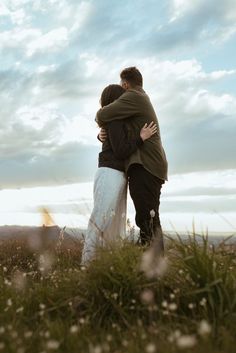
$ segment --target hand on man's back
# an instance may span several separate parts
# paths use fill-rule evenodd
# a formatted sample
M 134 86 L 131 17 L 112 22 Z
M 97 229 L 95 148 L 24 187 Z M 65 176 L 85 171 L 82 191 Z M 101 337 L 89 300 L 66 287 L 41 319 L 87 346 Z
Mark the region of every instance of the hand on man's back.
M 105 129 L 103 128 L 101 128 L 99 134 L 98 133 L 98 138 L 102 143 L 106 141 L 107 137 L 107 133 Z

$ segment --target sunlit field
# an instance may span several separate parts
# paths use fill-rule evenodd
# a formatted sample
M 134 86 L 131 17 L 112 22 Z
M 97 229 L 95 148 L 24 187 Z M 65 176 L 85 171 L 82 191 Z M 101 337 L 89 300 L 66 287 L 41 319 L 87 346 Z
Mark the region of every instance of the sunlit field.
M 25 239 L 2 240 L 0 250 L 0 352 L 67 352 L 96 353 L 111 352 L 154 353 L 186 352 L 235 353 L 236 331 L 236 258 L 234 246 L 231 240 L 226 240 L 217 245 L 212 245 L 204 235 L 192 234 L 184 241 L 177 237 L 171 239 L 166 235 L 165 240 L 167 247 L 165 258 L 158 259 L 155 254 L 155 247 L 147 249 L 136 246 L 134 243 L 125 241 L 113 247 L 98 250 L 96 259 L 86 268 L 80 266 L 81 243 L 75 240 L 67 241 L 63 229 L 54 243 L 47 241 L 44 233 L 48 230 L 46 226 L 42 231 L 42 239 L 35 247 Z

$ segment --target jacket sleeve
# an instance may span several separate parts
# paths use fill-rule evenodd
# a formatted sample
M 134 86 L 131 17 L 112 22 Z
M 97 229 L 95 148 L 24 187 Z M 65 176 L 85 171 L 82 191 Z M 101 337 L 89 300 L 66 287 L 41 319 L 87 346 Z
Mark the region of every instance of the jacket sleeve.
M 104 123 L 107 123 L 111 121 L 116 120 L 126 119 L 131 117 L 135 115 L 137 115 L 138 111 L 137 104 L 135 103 L 134 96 L 132 92 L 125 92 L 122 96 L 110 104 L 102 108 L 98 111 L 96 116 L 96 120 L 99 125 L 104 125 Z
M 127 137 L 124 129 L 124 125 L 123 121 L 117 120 L 109 123 L 107 126 L 109 140 L 114 154 L 116 158 L 121 160 L 126 159 L 131 155 L 140 147 L 143 145 L 143 141 L 140 136 L 135 138 L 129 139 Z

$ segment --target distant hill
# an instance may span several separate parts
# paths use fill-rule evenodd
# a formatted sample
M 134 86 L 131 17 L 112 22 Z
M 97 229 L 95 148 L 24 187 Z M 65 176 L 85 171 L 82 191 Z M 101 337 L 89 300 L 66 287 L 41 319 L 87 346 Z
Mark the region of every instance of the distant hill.
M 25 226 L 11 225 L 7 225 L 5 226 L 0 226 L 0 238 L 5 237 L 27 236 L 31 236 L 35 234 L 39 234 L 44 228 L 50 229 L 50 236 L 53 237 L 57 237 L 59 234 L 62 228 L 58 226 L 52 226 L 48 227 L 42 226 Z M 83 233 L 85 232 L 84 230 L 77 228 L 65 228 L 65 235 L 70 235 L 72 236 L 81 238 Z
M 23 241 L 27 242 L 30 247 L 37 249 L 43 247 L 47 247 L 56 244 L 63 237 L 63 246 L 70 247 L 76 243 L 80 243 L 83 238 L 84 231 L 79 229 L 67 228 L 61 228 L 57 226 L 39 226 L 41 227 L 33 226 L 19 226 L 16 225 L 12 226 L 0 226 L 0 241 L 12 240 Z
M 17 225 L 9 226 L 0 226 L 0 240 L 15 239 L 21 239 L 25 240 L 30 244 L 37 244 L 41 242 L 49 244 L 58 241 L 61 232 L 63 231 L 63 237 L 64 241 L 68 244 L 77 241 L 81 241 L 86 233 L 86 229 L 74 228 L 61 228 L 57 226 L 39 226 L 41 227 L 33 226 L 19 226 Z M 232 234 L 232 238 L 228 241 L 231 243 L 236 241 L 236 233 L 229 233 L 216 232 L 209 234 L 209 242 L 216 244 L 226 239 Z M 167 236 L 175 238 L 177 233 L 173 231 L 164 232 L 168 235 Z M 187 232 L 178 232 L 182 239 L 186 239 L 188 236 Z M 133 235 L 133 239 L 137 239 L 138 234 L 138 230 L 136 228 Z M 197 236 L 197 239 L 202 239 Z M 189 232 L 189 233 L 191 237 L 191 232 Z

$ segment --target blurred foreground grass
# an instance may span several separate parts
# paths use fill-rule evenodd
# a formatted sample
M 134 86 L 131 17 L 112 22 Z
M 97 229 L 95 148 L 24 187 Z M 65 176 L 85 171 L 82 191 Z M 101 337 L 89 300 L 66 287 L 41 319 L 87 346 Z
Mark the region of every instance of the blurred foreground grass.
M 78 241 L 69 247 L 64 244 L 63 236 L 57 243 L 36 250 L 29 247 L 26 241 L 13 239 L 1 241 L 0 248 L 0 352 L 29 353 L 40 352 L 97 353 L 110 352 L 147 353 L 196 352 L 235 353 L 236 333 L 236 257 L 234 247 L 223 243 L 217 246 L 210 245 L 207 237 L 192 234 L 186 242 L 180 239 L 166 239 L 167 249 L 165 258 L 157 260 L 152 249 L 147 250 L 126 242 L 116 247 L 108 249 L 100 249 L 98 258 L 87 268 L 80 267 L 81 245 Z

